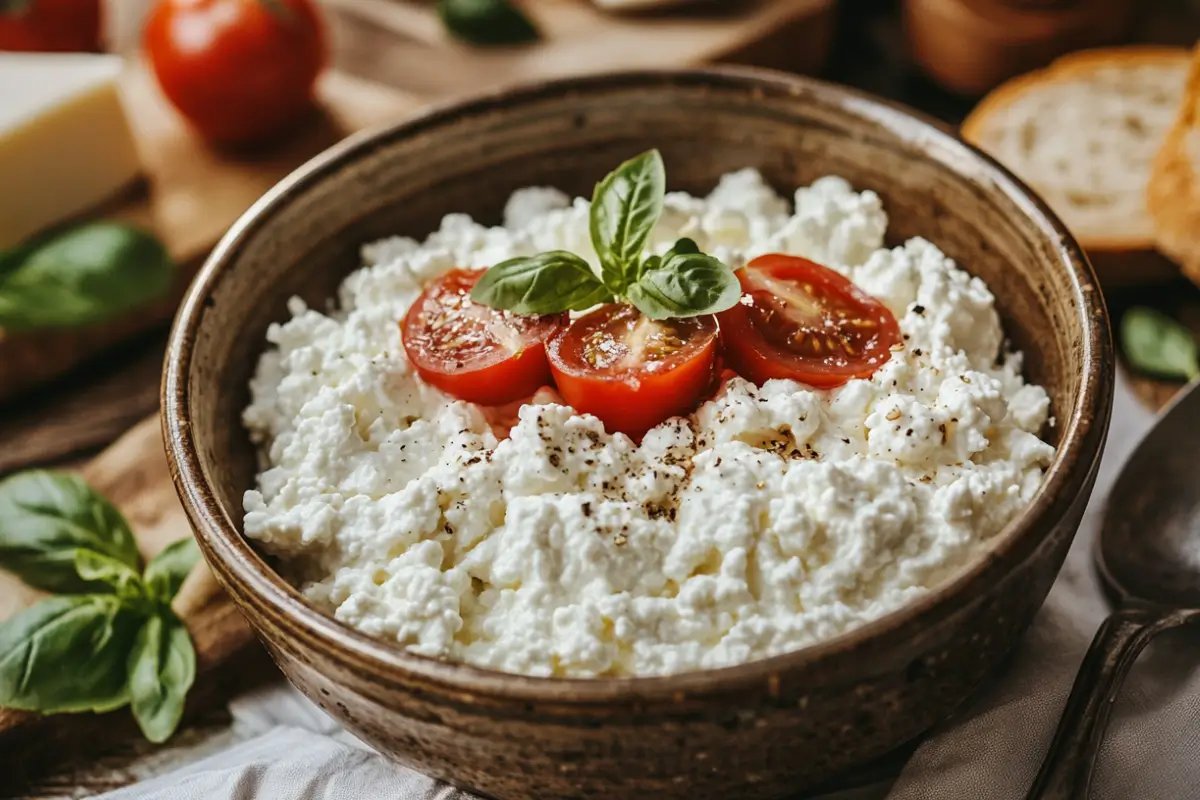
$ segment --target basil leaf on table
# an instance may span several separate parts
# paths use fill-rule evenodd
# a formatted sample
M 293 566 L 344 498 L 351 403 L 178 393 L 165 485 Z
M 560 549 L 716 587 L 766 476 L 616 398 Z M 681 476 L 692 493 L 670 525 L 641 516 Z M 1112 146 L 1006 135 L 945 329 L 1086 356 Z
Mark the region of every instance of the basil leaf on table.
M 583 258 L 569 252 L 560 250 L 546 252 L 530 257 L 521 257 L 502 262 L 489 269 L 476 284 L 471 293 L 472 300 L 492 307 L 511 311 L 518 314 L 541 315 L 573 310 L 583 310 L 612 299 L 612 295 Z
M 129 689 L 132 712 L 144 736 L 151 742 L 160 743 L 168 739 L 175 730 L 182 716 L 186 696 L 194 681 L 196 672 L 196 656 L 188 631 L 176 615 L 166 607 L 144 621 L 138 632 L 128 660 Z
M 438 13 L 448 31 L 461 40 L 478 45 L 502 45 L 527 43 L 539 39 L 539 33 L 536 27 L 520 9 L 507 0 L 440 0 L 437 7 Z
M 13 256 L 0 275 L 0 328 L 11 330 L 77 327 L 99 323 L 158 298 L 168 292 L 174 277 L 173 264 L 163 245 L 151 235 L 136 228 L 116 223 L 99 222 L 72 228 L 22 249 L 20 258 Z
M 36 470 L 16 474 L 0 482 L 0 567 L 10 570 L 31 586 L 53 592 L 81 592 L 96 588 L 94 583 L 79 577 L 76 568 L 76 550 L 83 549 L 106 555 L 134 569 L 139 569 L 140 557 L 132 532 L 119 511 L 106 499 L 94 491 L 80 478 L 69 474 Z
M 199 560 L 199 549 L 194 539 L 189 536 L 169 545 L 150 561 L 144 573 L 144 581 L 151 596 L 163 604 L 169 604 L 178 592 L 187 575 Z
M 75 551 L 75 567 L 80 578 L 88 582 L 100 582 L 108 585 L 119 598 L 126 601 L 146 598 L 146 588 L 140 575 L 132 567 L 110 556 L 92 550 L 80 548 Z
M 637 281 L 628 287 L 627 296 L 630 302 L 649 319 L 658 320 L 719 313 L 736 304 L 741 296 L 741 287 L 735 275 L 719 259 L 697 252 L 680 252 L 672 250 L 659 263 L 643 270 Z
M 1138 370 L 1163 377 L 1191 380 L 1200 376 L 1200 355 L 1195 338 L 1187 328 L 1161 312 L 1145 307 L 1135 307 L 1126 312 L 1121 321 L 1121 337 L 1123 349 L 1132 366 Z
M 51 713 L 113 710 L 129 701 L 126 662 L 138 628 L 138 615 L 127 609 L 115 595 L 77 595 L 54 597 L 43 601 L 0 625 L 0 706 Z
M 623 163 L 595 186 L 590 215 L 590 233 L 593 246 L 600 261 L 604 283 L 615 293 L 620 294 L 633 279 L 641 254 L 652 231 L 662 214 L 666 183 L 665 169 L 661 155 L 657 150 L 651 150 Z

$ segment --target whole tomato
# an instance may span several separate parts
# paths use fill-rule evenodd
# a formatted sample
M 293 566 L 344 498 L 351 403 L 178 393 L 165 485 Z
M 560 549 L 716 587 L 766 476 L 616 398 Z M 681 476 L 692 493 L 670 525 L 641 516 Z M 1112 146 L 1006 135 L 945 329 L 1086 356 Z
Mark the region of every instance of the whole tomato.
M 144 46 L 160 86 L 168 98 L 206 139 L 219 144 L 242 144 L 256 142 L 282 134 L 312 108 L 314 83 L 326 64 L 328 55 L 322 21 L 311 0 L 161 0 L 149 16 L 144 33 Z
M 0 2 L 0 51 L 27 51 L 50 52 L 94 51 L 101 50 L 101 0 L 26 0 L 15 2 Z

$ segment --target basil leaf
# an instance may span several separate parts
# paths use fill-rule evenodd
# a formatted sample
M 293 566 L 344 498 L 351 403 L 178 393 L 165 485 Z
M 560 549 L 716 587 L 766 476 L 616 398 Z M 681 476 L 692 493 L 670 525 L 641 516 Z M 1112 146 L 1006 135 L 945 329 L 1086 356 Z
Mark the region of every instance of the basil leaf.
M 680 238 L 676 243 L 667 253 L 662 256 L 653 255 L 646 258 L 638 269 L 638 281 L 646 272 L 661 268 L 663 261 L 679 254 L 697 254 L 701 252 L 695 241 L 689 238 Z
M 174 278 L 172 262 L 162 244 L 149 234 L 132 227 L 114 223 L 101 222 L 80 226 L 50 237 L 28 249 L 15 267 L 10 265 L 0 277 L 0 327 L 10 330 L 76 327 L 99 323 L 158 298 L 168 291 Z
M 471 292 L 471 299 L 475 302 L 519 314 L 538 315 L 557 313 L 570 310 L 582 310 L 612 299 L 611 294 L 583 258 L 562 250 L 546 252 L 530 257 L 514 258 L 493 266 L 477 282 Z
M 77 592 L 94 590 L 96 585 L 80 577 L 76 569 L 76 552 L 81 549 L 94 551 L 136 569 L 141 563 L 133 533 L 119 511 L 77 476 L 45 471 L 26 471 L 0 481 L 0 566 L 15 573 L 31 586 L 54 592 Z
M 138 616 L 123 606 L 115 595 L 53 596 L 0 625 L 0 706 L 50 713 L 112 710 L 125 704 L 129 698 L 126 668 L 127 657 L 137 631 Z
M 1121 336 L 1123 349 L 1132 366 L 1137 370 L 1165 377 L 1190 380 L 1200 376 L 1200 359 L 1195 338 L 1188 329 L 1168 316 L 1153 309 L 1135 306 L 1126 312 L 1121 322 Z
M 190 536 L 167 546 L 150 562 L 145 571 L 144 580 L 152 597 L 165 604 L 169 604 L 179 590 L 186 577 L 199 559 L 200 553 L 195 540 Z
M 650 150 L 622 164 L 596 185 L 590 211 L 590 231 L 592 243 L 601 263 L 603 282 L 616 294 L 621 294 L 634 279 L 638 263 L 646 242 L 662 213 L 666 186 L 665 169 L 660 153 L 656 150 Z
M 507 0 L 440 0 L 437 7 L 438 13 L 448 31 L 461 40 L 478 45 L 503 45 L 528 43 L 541 38 L 537 28 L 523 12 Z
M 141 577 L 135 570 L 126 564 L 110 556 L 82 548 L 75 551 L 75 567 L 79 577 L 88 582 L 98 582 L 108 585 L 120 599 L 129 600 L 145 598 L 147 593 Z
M 166 608 L 146 619 L 139 630 L 128 660 L 129 689 L 132 712 L 145 737 L 153 743 L 165 742 L 176 729 L 183 713 L 186 696 L 194 681 L 196 670 L 195 651 L 188 631 L 176 615 Z
M 697 254 L 701 252 L 695 241 L 685 237 L 678 240 L 667 254 L 668 257 L 673 254 Z
M 657 267 L 643 272 L 637 282 L 628 287 L 626 295 L 629 301 L 651 320 L 713 314 L 725 310 L 737 303 L 741 295 L 740 284 L 732 271 L 716 258 L 705 254 L 688 252 L 680 253 L 672 251 L 665 256 Z

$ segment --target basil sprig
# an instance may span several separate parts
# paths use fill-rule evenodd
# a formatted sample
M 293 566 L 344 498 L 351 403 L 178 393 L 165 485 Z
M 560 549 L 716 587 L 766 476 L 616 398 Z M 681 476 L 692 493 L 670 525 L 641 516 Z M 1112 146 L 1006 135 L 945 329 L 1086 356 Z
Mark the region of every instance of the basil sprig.
M 0 624 L 0 706 L 47 713 L 104 712 L 129 704 L 144 735 L 155 743 L 167 740 L 177 726 L 195 674 L 195 653 L 188 631 L 169 606 L 199 555 L 191 537 L 168 546 L 143 569 L 131 528 L 114 506 L 73 475 L 31 470 L 0 481 L 0 565 L 35 587 L 64 593 L 45 600 Z
M 1151 308 L 1136 307 L 1130 309 L 1124 314 L 1121 324 L 1121 338 L 1124 351 L 1131 365 L 1140 371 L 1167 378 L 1190 380 L 1200 377 L 1200 352 L 1195 338 L 1188 329 L 1168 316 Z
M 552 251 L 508 260 L 491 267 L 474 286 L 471 297 L 475 302 L 519 314 L 540 315 L 582 310 L 601 303 L 626 301 L 653 320 L 714 314 L 733 306 L 742 294 L 734 272 L 715 257 L 702 253 L 692 239 L 681 239 L 664 255 L 643 258 L 643 250 L 662 213 L 666 187 L 665 170 L 660 153 L 652 149 L 624 163 L 595 186 L 590 213 L 590 236 L 600 264 L 599 277 L 583 257 L 566 251 Z
M 137 228 L 118 223 L 98 222 L 76 227 L 27 243 L 0 255 L 0 329 L 15 330 L 80 327 L 100 323 L 159 298 L 169 290 L 174 279 L 173 263 L 164 246 L 153 236 Z

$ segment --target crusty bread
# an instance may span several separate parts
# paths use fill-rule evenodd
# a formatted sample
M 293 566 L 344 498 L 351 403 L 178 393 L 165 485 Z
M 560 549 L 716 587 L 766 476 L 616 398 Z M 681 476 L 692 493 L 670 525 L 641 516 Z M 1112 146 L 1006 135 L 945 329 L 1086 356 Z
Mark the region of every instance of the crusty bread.
M 963 137 L 995 156 L 1037 191 L 1058 214 L 1096 261 L 1112 252 L 1135 253 L 1154 249 L 1154 227 L 1144 200 L 1151 166 L 1180 103 L 1191 56 L 1185 48 L 1131 46 L 1082 51 L 1063 57 L 1046 68 L 1009 81 L 987 96 L 963 124 Z
M 1174 123 L 1154 161 L 1146 195 L 1146 202 L 1153 222 L 1157 247 L 1164 254 L 1178 263 L 1186 274 L 1195 282 L 1200 283 L 1200 45 L 1196 46 L 1182 102 Z

